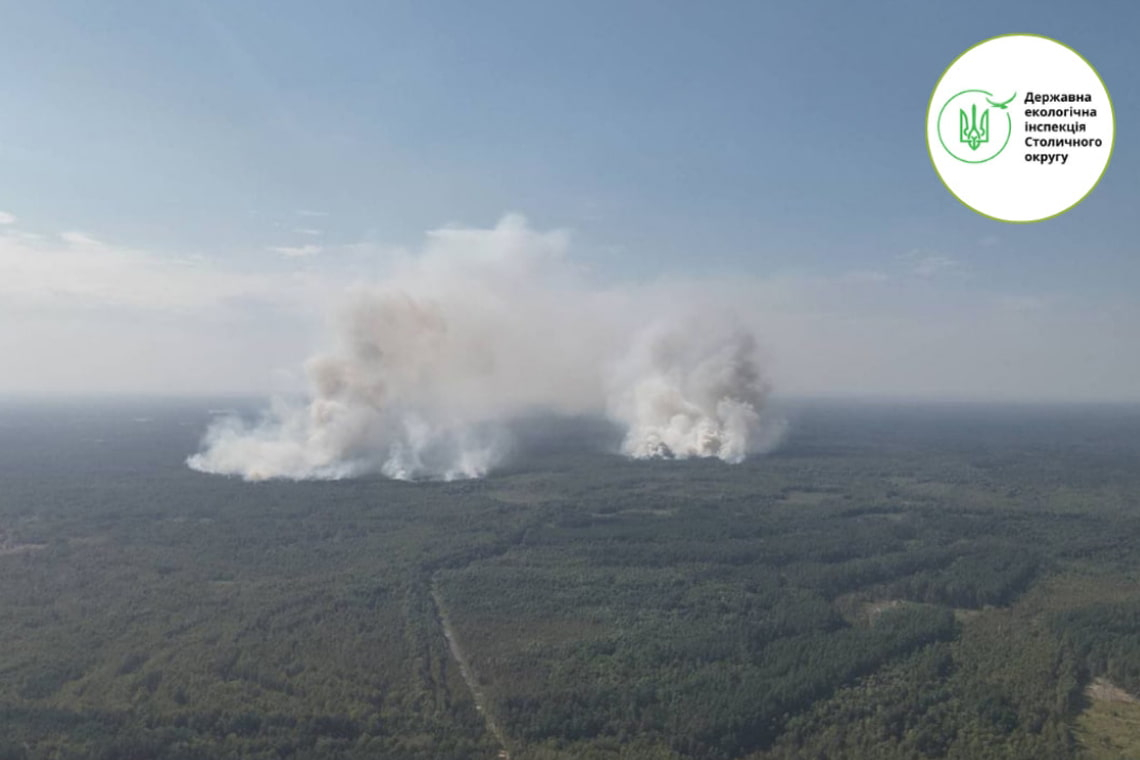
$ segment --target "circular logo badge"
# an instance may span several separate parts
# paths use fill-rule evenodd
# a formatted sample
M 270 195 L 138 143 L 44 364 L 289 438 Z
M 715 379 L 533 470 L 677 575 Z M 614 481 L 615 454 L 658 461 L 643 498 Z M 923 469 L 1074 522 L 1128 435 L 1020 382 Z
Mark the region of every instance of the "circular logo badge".
M 1079 204 L 1098 183 L 1109 163 L 1115 134 L 1114 114 L 1107 90 L 1095 69 L 1076 52 L 1051 38 L 1018 33 L 989 39 L 967 50 L 952 63 L 935 86 L 927 109 L 927 145 L 934 168 L 951 193 L 966 206 L 985 216 L 1008 222 L 1035 222 L 1055 216 Z

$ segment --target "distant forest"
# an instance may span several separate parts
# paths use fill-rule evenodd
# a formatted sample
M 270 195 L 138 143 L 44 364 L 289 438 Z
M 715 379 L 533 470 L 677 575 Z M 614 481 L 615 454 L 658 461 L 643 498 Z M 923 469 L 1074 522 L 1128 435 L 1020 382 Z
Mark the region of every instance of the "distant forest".
M 778 451 L 731 466 L 718 461 L 631 461 L 587 446 L 597 429 L 551 421 L 507 468 L 479 481 L 406 483 L 373 477 L 331 482 L 244 482 L 192 472 L 182 465 L 208 417 L 204 408 L 186 403 L 0 409 L 0 760 L 286 758 L 532 759 L 1025 758 L 1121 757 L 1137 736 L 1140 686 L 1140 411 L 1107 407 L 805 405 L 789 408 L 790 435 Z

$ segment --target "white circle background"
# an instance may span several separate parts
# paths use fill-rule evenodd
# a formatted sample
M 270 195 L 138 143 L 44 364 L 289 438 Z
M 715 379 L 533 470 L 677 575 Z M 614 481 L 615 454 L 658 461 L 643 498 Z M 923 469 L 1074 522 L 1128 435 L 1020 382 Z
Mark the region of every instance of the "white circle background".
M 1038 221 L 1058 214 L 1080 202 L 1099 180 L 1110 158 L 1115 129 L 1113 112 L 1106 88 L 1092 67 L 1073 51 L 1050 39 L 1027 35 L 1013 35 L 988 40 L 967 51 L 946 72 L 934 89 L 927 116 L 927 141 L 933 164 L 943 181 L 959 200 L 980 213 L 1003 221 L 1020 222 Z M 1002 101 L 1017 93 L 1008 108 L 1014 124 L 1008 146 L 992 160 L 979 164 L 965 164 L 949 154 L 940 142 L 937 129 L 940 108 L 954 95 L 969 88 L 990 91 L 995 101 Z M 1086 124 L 1086 132 L 1025 132 L 1025 110 L 1066 108 L 1096 109 L 1097 117 L 1034 117 L 1032 123 Z M 1102 139 L 1102 147 L 1027 147 L 1026 136 L 1042 139 Z M 1092 101 L 1085 103 L 1024 103 L 1028 93 L 1041 94 L 1091 94 Z M 1025 161 L 1025 154 L 1069 154 L 1065 165 Z

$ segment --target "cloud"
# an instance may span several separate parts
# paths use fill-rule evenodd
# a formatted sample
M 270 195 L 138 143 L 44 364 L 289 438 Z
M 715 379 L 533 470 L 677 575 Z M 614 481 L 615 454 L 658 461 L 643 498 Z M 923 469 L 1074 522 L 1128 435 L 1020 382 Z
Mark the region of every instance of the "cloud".
M 60 238 L 65 242 L 73 246 L 80 247 L 100 247 L 104 244 L 87 234 L 80 232 L 70 231 L 72 232 L 65 232 L 60 234 Z
M 1003 295 L 995 298 L 994 303 L 998 309 L 1011 312 L 1035 312 L 1044 310 L 1053 305 L 1054 299 L 1031 295 Z
M 266 392 L 273 389 L 274 368 L 291 366 L 315 344 L 329 303 L 342 292 L 352 276 L 334 272 L 296 272 L 279 266 L 252 272 L 208 256 L 175 257 L 123 246 L 86 235 L 31 237 L 17 230 L 0 228 L 0 355 L 10 359 L 0 363 L 0 393 L 201 393 Z
M 886 273 L 874 270 L 854 270 L 843 275 L 843 279 L 854 282 L 881 283 L 889 280 L 890 276 Z
M 311 236 L 320 236 L 323 232 L 322 230 L 313 228 L 295 228 L 293 231 L 296 233 Z
M 202 256 L 180 257 L 162 256 L 139 250 L 105 243 L 86 233 L 64 232 L 56 240 L 14 232 L 0 232 L 0 307 L 5 310 L 26 309 L 57 311 L 131 309 L 171 313 L 214 312 L 233 309 L 235 305 L 270 304 L 281 306 L 313 301 L 331 285 L 316 276 L 283 272 L 249 273 L 230 270 Z
M 10 225 L 16 223 L 18 220 L 16 216 L 8 212 L 0 211 L 0 225 Z
M 913 275 L 924 278 L 930 278 L 954 272 L 960 272 L 964 269 L 962 263 L 955 259 L 941 254 L 921 251 L 917 250 L 900 257 Z
M 315 210 L 299 209 L 295 211 L 295 215 L 303 217 L 328 217 L 330 212 Z
M 282 246 L 270 247 L 269 250 L 287 257 L 296 258 L 312 256 L 319 254 L 324 250 L 322 246 L 311 244 L 297 246 Z

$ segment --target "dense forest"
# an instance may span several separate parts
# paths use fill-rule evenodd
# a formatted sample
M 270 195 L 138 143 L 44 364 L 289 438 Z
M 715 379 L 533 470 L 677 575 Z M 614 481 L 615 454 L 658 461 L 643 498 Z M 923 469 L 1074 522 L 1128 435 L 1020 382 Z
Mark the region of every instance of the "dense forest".
M 820 404 L 789 407 L 790 435 L 776 452 L 734 466 L 715 461 L 630 461 L 604 451 L 590 426 L 553 421 L 526 440 L 508 468 L 476 482 L 402 483 L 374 477 L 332 482 L 244 482 L 194 473 L 182 466 L 209 414 L 200 404 L 0 405 L 0 760 L 52 758 L 496 758 L 546 760 L 578 758 L 1062 758 L 1122 756 L 1140 677 L 1140 411 L 1119 408 L 943 407 Z

